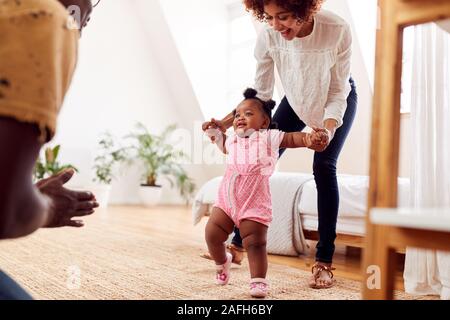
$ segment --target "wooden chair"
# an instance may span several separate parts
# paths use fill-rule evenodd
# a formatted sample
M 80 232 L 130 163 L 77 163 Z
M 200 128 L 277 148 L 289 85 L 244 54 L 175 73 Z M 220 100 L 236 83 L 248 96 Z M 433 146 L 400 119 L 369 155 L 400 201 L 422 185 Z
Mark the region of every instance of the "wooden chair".
M 400 124 L 400 107 L 403 41 L 403 31 L 405 27 L 450 18 L 450 0 L 379 0 L 380 17 L 380 27 L 377 32 L 376 73 L 372 126 L 370 180 L 366 242 L 364 255 L 363 282 L 363 299 L 393 299 L 395 268 L 395 249 L 401 246 L 408 246 L 446 250 L 450 250 L 450 222 L 439 216 L 439 212 L 435 212 L 435 223 L 424 229 L 422 218 L 415 212 L 403 212 L 403 217 L 394 209 L 397 205 L 397 182 L 399 162 Z M 381 280 L 379 288 L 371 289 L 367 286 L 367 281 L 371 279 L 372 274 L 367 272 L 370 265 L 379 267 Z M 393 208 L 389 211 L 370 210 L 373 208 Z

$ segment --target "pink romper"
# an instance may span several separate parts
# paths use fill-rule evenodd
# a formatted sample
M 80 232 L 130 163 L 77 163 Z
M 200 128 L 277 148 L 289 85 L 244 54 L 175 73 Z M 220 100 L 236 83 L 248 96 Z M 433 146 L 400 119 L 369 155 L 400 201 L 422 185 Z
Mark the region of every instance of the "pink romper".
M 227 165 L 226 172 L 222 180 L 217 198 L 214 206 L 220 208 L 231 218 L 235 225 L 239 228 L 241 221 L 246 220 L 255 221 L 268 226 L 272 220 L 272 208 L 271 195 L 269 183 L 269 178 L 273 174 L 279 154 L 279 147 L 284 137 L 284 132 L 277 130 L 260 130 L 253 133 L 247 138 L 242 138 L 234 133 L 226 140 L 225 145 L 227 152 Z

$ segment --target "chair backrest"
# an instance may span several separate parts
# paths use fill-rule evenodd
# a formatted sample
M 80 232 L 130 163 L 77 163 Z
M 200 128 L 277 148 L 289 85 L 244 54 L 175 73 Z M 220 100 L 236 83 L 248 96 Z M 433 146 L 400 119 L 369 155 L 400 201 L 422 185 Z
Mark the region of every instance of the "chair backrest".
M 377 33 L 377 42 L 375 90 L 372 119 L 372 129 L 370 165 L 370 183 L 368 199 L 368 212 L 373 208 L 397 208 L 397 180 L 399 169 L 400 121 L 400 107 L 403 45 L 403 31 L 406 27 L 450 18 L 450 0 L 378 0 L 380 14 L 379 19 L 379 27 Z M 389 232 L 389 227 L 371 224 L 369 213 L 367 215 L 366 222 L 366 248 L 368 243 L 375 243 Z M 369 266 L 373 265 L 377 258 L 373 256 L 376 252 L 368 253 L 367 249 L 363 266 L 363 284 L 371 274 L 365 273 Z M 363 285 L 364 294 L 365 298 L 379 298 L 379 289 L 370 290 Z M 381 266 L 381 274 L 384 278 L 389 272 Z

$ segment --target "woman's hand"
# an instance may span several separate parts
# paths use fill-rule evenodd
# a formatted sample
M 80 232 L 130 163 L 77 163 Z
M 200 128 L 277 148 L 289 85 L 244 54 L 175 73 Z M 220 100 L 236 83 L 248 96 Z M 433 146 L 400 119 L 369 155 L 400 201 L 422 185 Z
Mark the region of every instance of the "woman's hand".
M 313 131 L 309 134 L 305 144 L 308 148 L 317 152 L 323 152 L 329 146 L 331 139 L 329 130 L 326 129 L 314 128 L 313 127 Z
M 202 124 L 202 129 L 208 136 L 211 140 L 212 143 L 217 143 L 215 142 L 219 141 L 222 136 L 226 131 L 226 127 L 224 126 L 223 122 L 212 118 L 211 121 L 206 122 Z
M 222 121 L 212 118 L 211 120 L 203 123 L 202 126 L 202 130 L 205 131 L 209 129 L 218 129 L 222 132 L 224 133 L 228 130 L 227 129 L 223 123 Z

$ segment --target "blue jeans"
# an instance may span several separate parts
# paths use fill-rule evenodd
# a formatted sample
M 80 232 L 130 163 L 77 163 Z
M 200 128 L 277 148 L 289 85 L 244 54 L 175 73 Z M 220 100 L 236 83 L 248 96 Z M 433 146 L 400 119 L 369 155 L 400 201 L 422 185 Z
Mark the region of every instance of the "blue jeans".
M 236 226 L 234 229 L 234 235 L 232 239 L 231 243 L 241 248 L 243 248 L 242 239 L 240 235 L 240 232 L 238 228 Z
M 7 275 L 0 270 L 0 300 L 32 300 L 32 297 L 12 279 Z
M 347 99 L 347 108 L 343 120 L 343 125 L 337 129 L 334 137 L 330 144 L 324 152 L 314 154 L 313 172 L 316 184 L 318 196 L 318 211 L 319 221 L 318 225 L 319 237 L 319 241 L 317 245 L 316 260 L 325 263 L 331 263 L 335 250 L 336 228 L 339 205 L 339 193 L 337 181 L 336 169 L 338 158 L 351 128 L 356 114 L 358 98 L 354 81 L 350 78 L 351 91 Z M 285 132 L 298 132 L 303 130 L 306 126 L 304 122 L 300 119 L 294 111 L 285 96 L 279 106 L 273 118 L 273 122 L 278 123 L 278 129 Z M 242 247 L 242 241 L 238 231 L 231 242 Z M 284 152 L 286 149 L 280 149 L 280 158 Z

